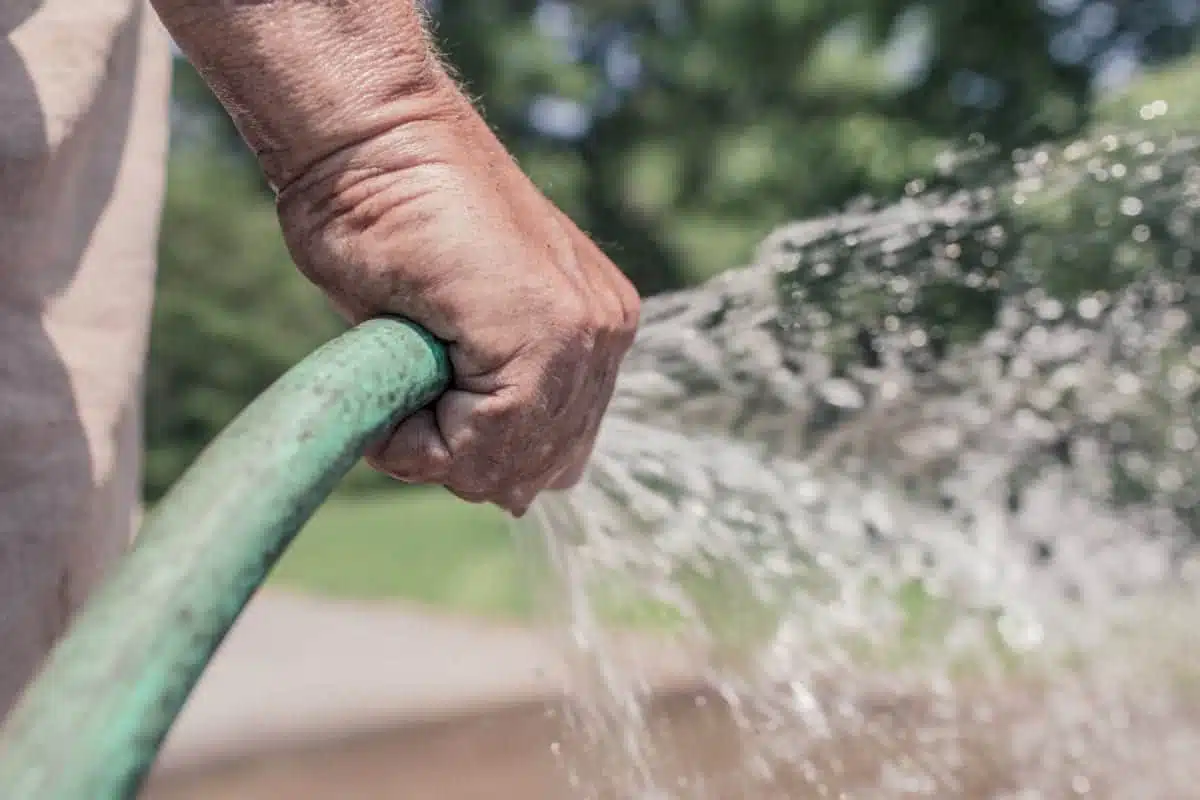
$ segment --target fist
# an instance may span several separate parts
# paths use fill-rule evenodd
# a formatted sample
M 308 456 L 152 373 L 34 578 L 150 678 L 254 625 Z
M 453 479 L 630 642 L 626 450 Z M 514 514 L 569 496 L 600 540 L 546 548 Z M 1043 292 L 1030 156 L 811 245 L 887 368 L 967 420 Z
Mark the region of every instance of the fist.
M 520 517 L 542 490 L 568 488 L 579 480 L 588 459 L 620 365 L 636 333 L 640 303 L 636 291 L 619 269 L 528 180 L 469 102 L 456 89 L 449 87 L 425 96 L 406 119 L 315 162 L 279 191 L 278 207 L 285 238 L 298 267 L 354 322 L 385 313 L 403 316 L 423 326 L 446 344 L 453 370 L 453 383 L 434 405 L 406 419 L 367 455 L 373 466 L 405 482 L 441 484 L 468 502 L 491 502 Z

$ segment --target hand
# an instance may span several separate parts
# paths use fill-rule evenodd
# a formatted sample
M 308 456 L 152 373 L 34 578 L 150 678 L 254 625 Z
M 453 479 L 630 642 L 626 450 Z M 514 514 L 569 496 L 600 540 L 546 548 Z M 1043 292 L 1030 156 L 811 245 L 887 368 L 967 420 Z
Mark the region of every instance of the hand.
M 589 456 L 621 362 L 636 333 L 640 301 L 633 286 L 599 249 L 527 179 L 468 101 L 449 83 L 411 103 L 409 119 L 316 162 L 279 191 L 279 209 L 285 237 L 298 266 L 354 322 L 387 312 L 413 320 L 447 343 L 454 374 L 452 387 L 431 407 L 410 417 L 368 455 L 375 467 L 403 481 L 441 484 L 466 501 L 495 503 L 520 517 L 541 490 L 566 488 L 578 482 Z

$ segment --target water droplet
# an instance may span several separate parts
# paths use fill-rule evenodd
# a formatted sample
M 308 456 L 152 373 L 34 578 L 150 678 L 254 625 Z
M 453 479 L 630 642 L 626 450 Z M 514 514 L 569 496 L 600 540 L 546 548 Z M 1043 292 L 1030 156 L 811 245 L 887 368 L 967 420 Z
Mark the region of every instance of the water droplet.
M 1200 436 L 1194 428 L 1181 426 L 1173 429 L 1171 435 L 1171 446 L 1175 449 L 1182 452 L 1186 452 L 1194 450 L 1200 442 Z
M 731 664 L 712 665 L 713 681 L 737 708 L 735 734 L 746 737 L 745 772 L 758 755 L 807 775 L 813 796 L 847 796 L 834 759 L 808 752 L 804 714 L 824 710 L 839 742 L 849 743 L 848 770 L 887 768 L 896 793 L 950 796 L 972 760 L 968 739 L 984 725 L 998 764 L 1014 764 L 1011 782 L 1041 788 L 1005 794 L 1010 800 L 1039 800 L 1063 789 L 1138 797 L 1135 782 L 1160 764 L 1194 775 L 1189 760 L 1154 734 L 1170 723 L 1170 688 L 1141 672 L 1144 649 L 1106 639 L 1112 621 L 1130 619 L 1138 588 L 1166 575 L 1200 582 L 1200 555 L 1170 574 L 1171 539 L 1195 501 L 1200 350 L 1190 313 L 1200 281 L 1190 273 L 1200 200 L 1200 166 L 1184 142 L 1134 158 L 1146 137 L 1120 136 L 1095 144 L 1037 148 L 1013 156 L 1022 192 L 1070 190 L 1070 230 L 1041 232 L 1036 214 L 1005 235 L 988 217 L 1006 195 L 985 190 L 925 198 L 928 187 L 909 184 L 903 219 L 796 236 L 809 279 L 830 275 L 818 302 L 797 292 L 786 322 L 761 284 L 751 270 L 649 315 L 609 421 L 621 434 L 602 441 L 584 488 L 598 509 L 584 517 L 570 577 L 575 584 L 615 573 L 679 610 L 699 642 L 724 655 L 723 626 L 739 641 Z M 612 795 L 636 798 L 658 766 L 657 738 L 592 621 L 585 658 L 598 667 L 606 706 L 598 715 L 596 736 L 622 734 L 631 763 L 616 766 L 640 787 Z M 859 684 L 861 647 L 890 647 L 892 634 L 908 635 L 894 599 L 909 587 L 920 586 L 935 631 L 909 663 L 871 673 L 868 693 Z M 1000 288 L 996 322 L 976 339 L 958 334 L 961 288 Z M 847 379 L 842 358 L 865 326 L 878 346 L 880 367 L 859 372 L 852 353 Z M 947 676 L 945 698 L 913 697 L 911 681 L 927 678 L 926 666 Z M 713 587 L 737 586 L 739 610 L 713 622 Z M 923 312 L 947 286 L 949 319 L 934 329 Z M 694 304 L 728 311 L 724 321 L 702 327 L 691 319 Z M 1009 698 L 1009 670 L 1027 664 L 1034 679 Z M 1155 647 L 1184 658 L 1195 649 L 1153 632 Z M 938 361 L 916 351 L 946 336 L 955 343 Z M 1192 721 L 1179 719 L 1182 744 L 1195 743 Z M 1052 668 L 1063 655 L 1080 667 L 1061 675 Z M 960 691 L 959 658 L 969 667 L 969 691 Z M 790 681 L 809 688 L 810 698 L 792 697 Z M 576 547 L 566 535 L 553 537 L 556 548 Z M 1162 249 L 1135 244 L 1153 233 Z M 1004 697 L 991 698 L 987 671 Z M 1097 212 L 1097 228 L 1075 224 Z M 1099 658 L 1084 648 L 1104 644 Z
M 1054 298 L 1046 298 L 1037 304 L 1037 313 L 1040 318 L 1047 321 L 1054 321 L 1059 319 L 1062 315 L 1064 311 L 1062 303 Z
M 1021 652 L 1033 650 L 1042 644 L 1044 636 L 1043 628 L 1036 620 L 1028 619 L 1022 619 L 1013 614 L 1006 613 L 999 620 L 997 624 L 998 629 L 1007 644 L 1015 650 Z
M 1114 382 L 1115 387 L 1118 393 L 1128 396 L 1138 394 L 1142 388 L 1142 381 L 1138 376 L 1127 372 L 1118 375 Z
M 1200 382 L 1200 376 L 1195 369 L 1188 365 L 1182 364 L 1172 365 L 1168 372 L 1168 382 L 1172 389 L 1180 393 L 1188 393 L 1195 389 Z
M 1103 310 L 1103 304 L 1099 298 L 1094 295 L 1090 295 L 1081 299 L 1078 303 L 1078 312 L 1080 316 L 1087 320 L 1092 320 L 1097 318 Z
M 1177 492 L 1184 484 L 1184 478 L 1178 469 L 1170 466 L 1159 471 L 1156 481 L 1159 490 L 1168 493 Z

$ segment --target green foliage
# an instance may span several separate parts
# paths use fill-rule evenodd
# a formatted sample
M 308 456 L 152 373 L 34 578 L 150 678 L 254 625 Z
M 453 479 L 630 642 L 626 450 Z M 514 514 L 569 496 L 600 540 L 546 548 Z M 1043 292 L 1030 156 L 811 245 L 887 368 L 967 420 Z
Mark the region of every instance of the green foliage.
M 1085 69 L 1058 65 L 1048 56 L 1046 24 L 1036 0 L 996 3 L 943 0 L 918 6 L 897 0 L 808 0 L 762 3 L 697 0 L 681 3 L 674 21 L 663 10 L 668 4 L 634 0 L 612 0 L 575 5 L 576 49 L 593 50 L 591 60 L 570 58 L 568 45 L 537 34 L 528 1 L 463 0 L 443 4 L 436 29 L 443 47 L 504 138 L 547 192 L 589 230 L 646 293 L 676 287 L 746 260 L 755 241 L 783 221 L 825 212 L 863 194 L 894 198 L 908 180 L 934 174 L 934 155 L 972 129 L 1008 145 L 1076 131 L 1085 119 L 1089 100 Z M 532 135 L 524 112 L 543 93 L 576 99 L 595 113 L 592 126 L 581 139 L 566 142 Z M 613 53 L 639 52 L 644 80 L 622 94 L 604 74 Z M 970 89 L 961 86 L 974 75 L 1002 88 L 1003 96 L 968 104 Z M 906 73 L 895 65 L 907 56 L 911 69 Z
M 1194 62 L 1153 74 L 1096 105 L 1093 121 L 1075 137 L 1016 150 L 1010 160 L 995 158 L 996 147 L 961 151 L 956 164 L 930 182 L 916 181 L 910 202 L 923 209 L 905 223 L 903 214 L 887 219 L 866 216 L 863 228 L 847 216 L 841 225 L 824 228 L 797 249 L 797 269 L 781 276 L 781 291 L 798 304 L 797 331 L 810 317 L 819 319 L 827 345 L 855 360 L 861 353 L 856 341 L 863 330 L 880 330 L 888 317 L 926 332 L 931 350 L 973 341 L 995 327 L 1001 299 L 1033 290 L 1071 306 L 1087 293 L 1119 291 L 1146 277 L 1187 285 L 1196 275 L 1193 254 L 1197 248 L 1194 202 L 1190 202 L 1200 133 L 1200 107 L 1193 101 L 1198 81 Z M 933 210 L 951 202 L 961 211 L 951 218 L 939 218 Z
M 1200 128 L 1200 92 L 1196 91 L 1200 83 L 1200 59 L 1193 57 L 1184 59 L 1144 76 L 1123 90 L 1098 105 L 1095 116 L 1098 123 L 1139 129 L 1161 133 L 1180 131 L 1194 131 Z
M 1176 524 L 1200 537 L 1200 486 L 1195 439 L 1200 423 L 1200 272 L 1195 264 L 1200 238 L 1195 195 L 1200 139 L 1180 122 L 1168 130 L 1120 131 L 1104 123 L 1068 144 L 1040 146 L 1018 153 L 1016 178 L 977 185 L 960 191 L 923 194 L 903 207 L 798 228 L 781 245 L 780 294 L 787 311 L 778 334 L 792 352 L 826 354 L 838 375 L 862 375 L 861 367 L 877 367 L 884 351 L 903 358 L 935 396 L 983 396 L 994 401 L 997 416 L 1014 401 L 1028 420 L 1042 420 L 1053 433 L 1043 448 L 1022 453 L 1010 475 L 1010 504 L 1019 506 L 1022 491 L 1047 467 L 1070 463 L 1077 442 L 1102 442 L 1103 456 L 1093 447 L 1089 467 L 1107 473 L 1095 489 L 1118 507 L 1169 509 Z M 815 418 L 825 430 L 847 417 Z M 977 374 L 969 370 L 990 360 L 992 366 Z
M 1005 154 L 1007 146 L 1078 134 L 1092 112 L 1085 70 L 1056 64 L 1047 54 L 1047 32 L 1036 1 L 934 0 L 919 6 L 897 0 L 681 0 L 673 18 L 666 2 L 603 0 L 576 5 L 571 45 L 538 30 L 535 0 L 457 0 L 443 3 L 435 30 L 439 43 L 497 131 L 535 181 L 600 243 L 647 294 L 679 287 L 748 260 L 753 245 L 780 222 L 832 212 L 863 194 L 893 200 L 915 179 L 929 186 L 1012 182 L 1008 159 L 982 156 L 977 167 L 939 177 L 937 163 L 969 131 L 981 131 Z M 268 191 L 228 119 L 192 68 L 180 61 L 174 76 L 176 135 L 162 235 L 159 288 L 149 373 L 147 492 L 153 499 L 213 436 L 270 381 L 342 327 L 318 293 L 297 274 L 280 239 Z M 1049 284 L 1098 282 L 1115 262 L 1088 232 L 1089 218 L 1121 200 L 1089 184 L 1065 201 L 1031 199 L 1023 208 L 998 210 L 1010 232 L 1036 222 L 1025 247 Z M 1099 123 L 1148 124 L 1161 133 L 1199 118 L 1192 69 L 1163 72 L 1098 108 Z M 930 283 L 909 313 L 927 322 L 935 339 L 973 336 L 997 303 L 990 273 L 979 286 Z M 539 98 L 551 95 L 578 101 L 592 119 L 581 137 L 556 139 L 531 129 L 528 112 Z M 850 334 L 857 303 L 883 303 L 877 284 L 841 280 L 838 272 L 806 288 L 823 307 L 845 313 Z M 604 67 L 617 55 L 639 55 L 642 80 L 622 90 Z M 963 74 L 987 77 L 1003 94 L 963 104 Z M 967 237 L 962 261 L 987 272 L 994 247 Z M 1158 114 L 1159 100 L 1168 101 L 1170 114 Z M 906 52 L 910 70 L 896 67 Z
M 503 617 L 527 618 L 537 607 L 537 584 L 528 573 L 534 559 L 526 558 L 507 518 L 494 508 L 462 502 L 442 490 L 423 488 L 366 499 L 340 496 L 321 509 L 281 560 L 270 578 L 276 584 L 334 596 L 364 599 L 403 599 L 437 606 L 448 611 Z M 541 544 L 531 537 L 525 542 L 532 552 Z
M 262 195 L 255 176 L 224 155 L 201 149 L 184 150 L 172 156 L 160 248 L 160 268 L 147 380 L 146 485 L 149 498 L 158 497 L 213 437 L 255 396 L 286 369 L 342 328 L 320 294 L 302 279 L 288 257 L 271 204 Z

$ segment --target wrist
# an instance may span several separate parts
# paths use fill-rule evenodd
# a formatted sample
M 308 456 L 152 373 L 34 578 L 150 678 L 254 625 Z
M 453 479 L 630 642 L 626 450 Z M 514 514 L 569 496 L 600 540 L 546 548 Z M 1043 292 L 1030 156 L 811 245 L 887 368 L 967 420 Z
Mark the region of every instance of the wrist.
M 306 163 L 277 188 L 277 208 L 285 239 L 300 270 L 355 319 L 379 304 L 361 301 L 363 296 L 382 297 L 391 292 L 376 285 L 361 269 L 347 269 L 346 264 L 387 262 L 392 277 L 420 267 L 440 245 L 429 238 L 432 222 L 450 208 L 460 212 L 496 190 L 507 179 L 500 160 L 510 158 L 466 97 L 456 89 L 421 104 L 419 115 L 389 115 L 381 128 Z M 378 252 L 382 241 L 386 252 Z
M 460 93 L 431 46 L 415 0 L 377 0 L 371 3 L 331 3 L 315 0 L 230 0 L 218 4 L 207 0 L 153 0 L 157 10 L 180 47 L 218 96 L 275 188 L 285 187 L 323 158 L 392 129 L 447 113 Z
M 418 77 L 399 73 L 391 83 L 394 88 L 356 94 L 354 90 L 334 85 L 319 95 L 310 94 L 307 101 L 270 117 L 275 122 L 266 135 L 243 132 L 271 186 L 281 195 L 300 184 L 307 184 L 332 171 L 352 171 L 357 166 L 375 161 L 379 151 L 395 151 L 397 159 L 406 152 L 413 161 L 424 157 L 420 143 L 430 138 L 427 132 L 452 127 L 452 122 L 469 104 L 448 74 L 437 63 L 430 63 L 428 72 Z M 261 126 L 266 115 L 253 114 L 254 124 Z

